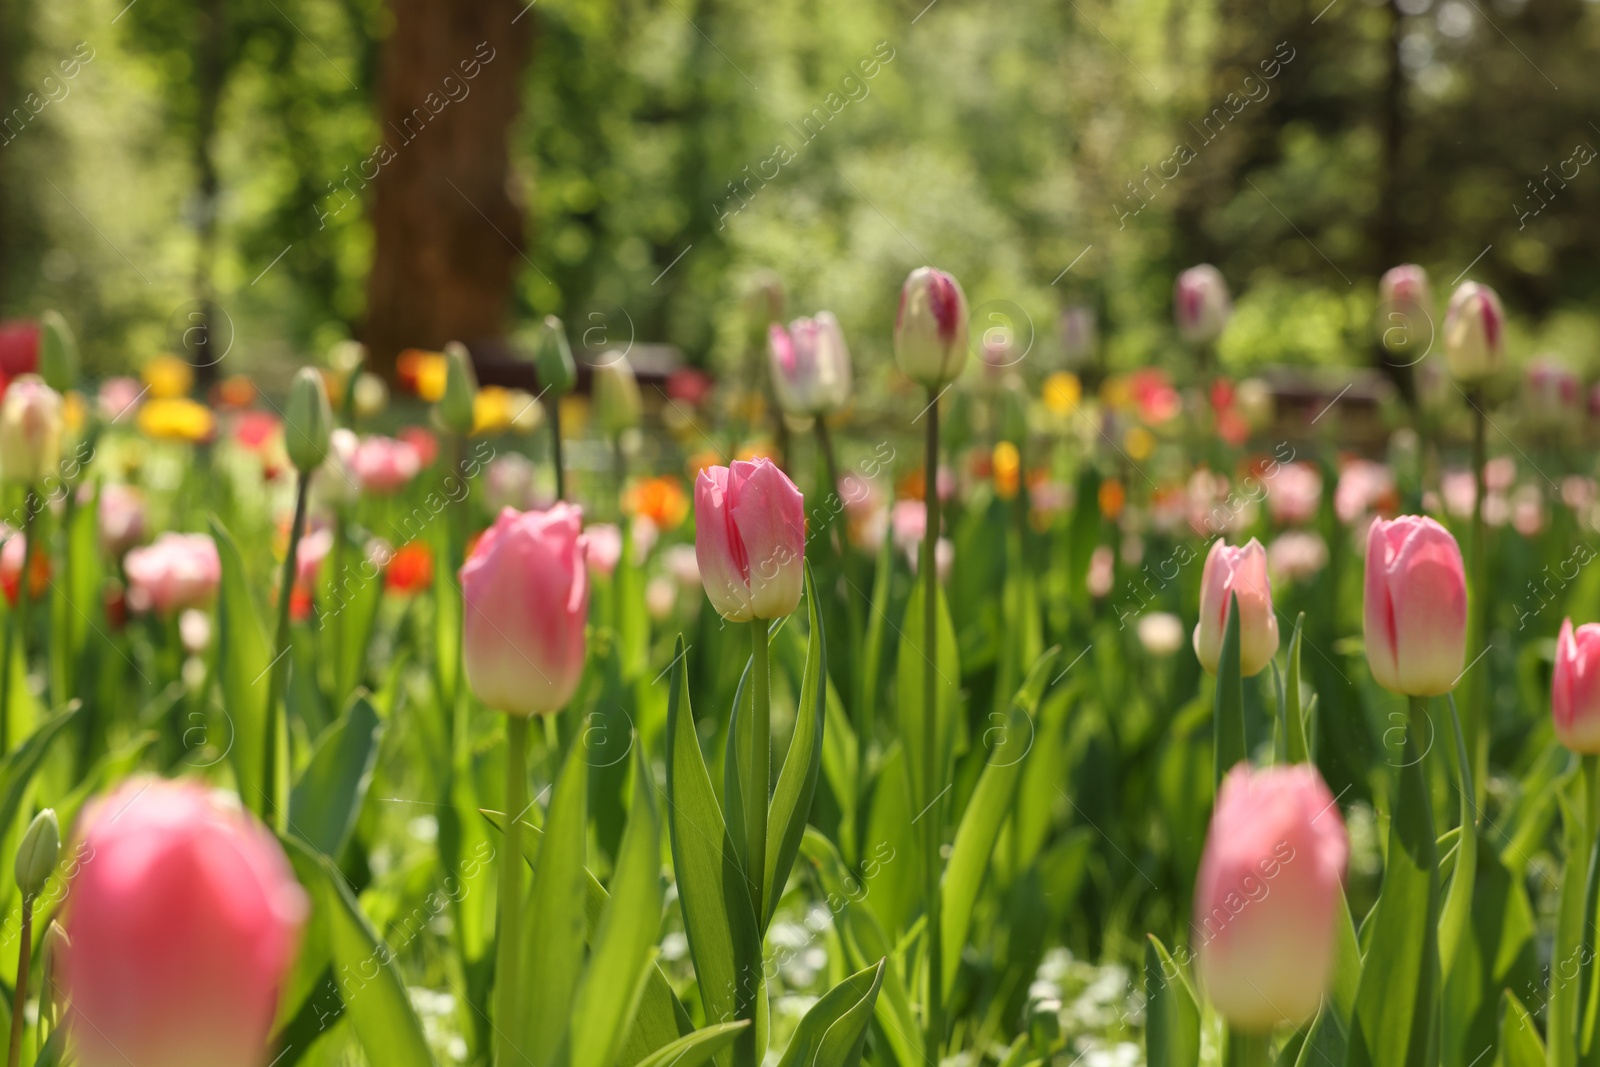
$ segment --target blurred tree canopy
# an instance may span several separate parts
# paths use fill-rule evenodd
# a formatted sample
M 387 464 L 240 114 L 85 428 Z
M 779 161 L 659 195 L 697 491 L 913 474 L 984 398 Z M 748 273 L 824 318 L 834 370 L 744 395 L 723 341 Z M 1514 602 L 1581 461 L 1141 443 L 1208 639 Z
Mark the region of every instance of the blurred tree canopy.
M 1058 346 L 1058 313 L 1069 302 L 1095 305 L 1113 365 L 1176 359 L 1169 310 L 1171 277 L 1193 261 L 1215 261 L 1234 288 L 1240 311 L 1220 353 L 1228 365 L 1369 360 L 1376 275 L 1401 260 L 1425 264 L 1442 299 L 1465 272 L 1502 290 L 1523 352 L 1547 344 L 1594 372 L 1596 265 L 1588 252 L 1600 237 L 1600 83 L 1584 77 L 1600 38 L 1600 5 L 1591 0 L 1021 1 L 995 6 L 940 0 L 548 0 L 506 7 L 484 29 L 490 47 L 526 34 L 520 108 L 511 123 L 506 195 L 523 216 L 523 233 L 501 233 L 482 210 L 464 211 L 448 187 L 422 191 L 453 217 L 454 254 L 506 256 L 511 268 L 508 329 L 557 312 L 597 346 L 624 334 L 676 344 L 708 366 L 734 358 L 744 340 L 738 295 L 763 267 L 785 278 L 793 315 L 828 306 L 839 315 L 863 366 L 885 353 L 898 285 L 910 267 L 932 261 L 963 280 L 979 321 L 1000 314 L 1027 330 L 1046 359 Z M 0 314 L 28 314 L 57 305 L 80 327 L 93 368 L 124 369 L 173 344 L 173 323 L 195 299 L 211 299 L 229 323 L 236 369 L 268 373 L 364 329 L 373 258 L 434 253 L 374 238 L 372 183 L 349 181 L 386 143 L 413 150 L 378 117 L 393 11 L 375 0 L 12 0 L 0 26 Z M 414 138 L 444 138 L 486 100 L 466 85 Z M 453 63 L 416 78 L 443 86 Z

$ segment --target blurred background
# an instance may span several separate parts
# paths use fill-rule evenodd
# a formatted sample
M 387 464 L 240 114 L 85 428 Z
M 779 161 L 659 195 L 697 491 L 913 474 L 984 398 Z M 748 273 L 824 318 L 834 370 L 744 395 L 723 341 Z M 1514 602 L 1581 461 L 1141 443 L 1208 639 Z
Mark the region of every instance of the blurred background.
M 943 0 L 480 0 L 12 0 L 0 25 L 0 318 L 57 306 L 78 329 L 91 375 L 135 368 L 203 321 L 229 369 L 272 381 L 345 337 L 363 340 L 386 373 L 402 349 L 514 339 L 548 313 L 561 314 L 582 350 L 661 342 L 714 372 L 745 350 L 739 299 L 764 269 L 783 277 L 791 315 L 833 308 L 867 377 L 886 363 L 897 287 L 909 268 L 931 261 L 963 280 L 979 318 L 990 301 L 1028 317 L 1045 360 L 1061 345 L 1061 310 L 1076 304 L 1096 309 L 1103 357 L 1112 370 L 1179 359 L 1169 311 L 1174 272 L 1205 259 L 1219 265 L 1239 303 L 1217 358 L 1234 373 L 1269 365 L 1374 363 L 1375 278 L 1395 262 L 1424 264 L 1444 294 L 1467 269 L 1506 298 L 1514 355 L 1554 349 L 1592 378 L 1600 329 L 1593 300 L 1600 221 L 1600 81 L 1592 77 L 1600 9 L 1592 0 L 1018 1 L 999 6 Z

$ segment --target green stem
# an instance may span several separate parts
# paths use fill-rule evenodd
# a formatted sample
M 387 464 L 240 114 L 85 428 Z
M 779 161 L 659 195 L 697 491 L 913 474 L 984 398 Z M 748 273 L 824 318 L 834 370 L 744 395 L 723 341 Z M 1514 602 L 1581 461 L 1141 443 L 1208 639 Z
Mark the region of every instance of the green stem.
M 1475 481 L 1475 493 L 1471 526 L 1469 572 L 1471 582 L 1469 643 L 1474 655 L 1486 647 L 1489 615 L 1487 552 L 1487 537 L 1483 511 L 1487 489 L 1485 470 L 1487 462 L 1485 401 L 1481 389 L 1474 388 L 1470 398 L 1474 414 L 1472 457 Z M 1485 662 L 1468 682 L 1470 688 L 1464 725 L 1468 750 L 1473 762 L 1475 789 L 1475 806 L 1482 806 L 1487 779 L 1488 703 L 1490 689 L 1487 674 L 1490 666 Z
M 17 979 L 15 984 L 9 1040 L 8 1067 L 19 1067 L 22 1041 L 25 1024 L 25 1009 L 31 952 L 33 910 L 33 895 L 25 895 L 23 901 L 22 908 Z
M 4 646 L 4 663 L 0 665 L 0 754 L 9 752 L 12 740 L 10 723 L 13 655 L 16 640 L 20 639 L 22 646 L 21 658 L 26 672 L 31 593 L 31 575 L 36 548 L 35 517 L 42 506 L 30 484 L 25 492 L 23 537 L 25 546 L 23 563 L 18 582 L 17 602 L 14 618 L 7 618 Z
M 561 397 L 555 396 L 549 406 L 552 453 L 552 461 L 554 469 L 557 500 L 566 500 L 566 490 L 564 464 L 562 446 L 561 415 L 560 417 Z
M 770 787 L 770 706 L 769 627 L 768 620 L 756 618 L 749 623 L 752 641 L 752 680 L 754 704 L 750 733 L 750 751 L 745 755 L 748 774 L 748 794 L 745 799 L 746 854 L 757 919 L 765 915 L 763 895 L 766 859 L 765 851 Z M 774 892 L 781 891 L 781 887 L 773 886 Z
M 1227 1031 L 1224 1056 L 1224 1067 L 1269 1067 L 1272 1063 L 1270 1033 L 1247 1033 L 1238 1031 L 1230 1027 Z
M 926 461 L 924 487 L 926 523 L 921 567 L 924 584 L 924 725 L 922 777 L 926 794 L 933 794 L 924 811 L 925 918 L 928 941 L 928 991 L 925 1044 L 925 1057 L 933 1067 L 939 1063 L 944 1030 L 942 986 L 943 959 L 941 891 L 942 859 L 940 853 L 942 826 L 939 798 L 943 794 L 934 790 L 938 770 L 938 606 L 937 545 L 940 523 L 937 476 L 938 468 L 938 393 L 930 387 L 926 434 Z
M 521 839 L 520 821 L 527 806 L 527 760 L 528 718 L 517 715 L 508 715 L 505 802 L 504 854 L 501 858 L 496 952 L 495 1009 L 497 1044 L 495 1063 L 500 1067 L 508 1067 L 521 1061 L 520 1054 L 504 1035 L 510 1029 L 505 1022 L 520 1011 L 520 956 L 523 905 Z
M 286 730 L 278 709 L 287 670 L 286 655 L 290 640 L 290 606 L 297 567 L 297 553 L 306 516 L 310 478 L 303 472 L 297 475 L 296 505 L 279 587 L 278 612 L 273 661 L 269 671 L 262 786 L 267 795 L 271 821 L 280 834 L 287 831 L 287 766 L 280 766 L 280 746 L 287 748 Z

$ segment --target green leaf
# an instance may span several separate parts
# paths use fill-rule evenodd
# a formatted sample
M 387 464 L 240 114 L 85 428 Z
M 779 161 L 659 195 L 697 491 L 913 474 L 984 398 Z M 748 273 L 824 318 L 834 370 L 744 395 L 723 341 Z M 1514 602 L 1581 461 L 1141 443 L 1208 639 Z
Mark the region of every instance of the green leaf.
M 7 833 L 17 818 L 29 786 L 40 767 L 52 743 L 65 727 L 79 716 L 81 703 L 73 699 L 63 710 L 40 725 L 23 743 L 6 755 L 0 766 L 0 835 Z M 14 876 L 9 861 L 6 865 L 7 877 Z
M 636 1067 L 698 1067 L 729 1048 L 750 1024 L 746 1019 L 733 1022 L 711 1025 L 687 1035 L 659 1049 L 640 1062 Z
M 936 644 L 925 638 L 924 612 L 925 582 L 915 582 L 906 607 L 897 661 L 897 705 L 900 733 L 905 752 L 913 806 L 918 813 L 923 811 L 947 785 L 959 696 L 959 667 L 956 638 L 943 593 L 937 587 Z M 932 655 L 936 703 L 935 746 L 932 778 L 926 774 L 926 728 L 925 675 Z
M 1455 861 L 1455 871 L 1440 914 L 1439 945 L 1441 973 L 1447 981 L 1452 973 L 1460 944 L 1470 929 L 1478 842 L 1475 812 L 1475 795 L 1471 766 L 1458 713 L 1452 696 L 1449 701 L 1457 755 L 1459 807 L 1459 851 Z
M 272 821 L 266 785 L 263 780 L 268 689 L 266 674 L 272 663 L 272 653 L 246 576 L 243 559 L 235 540 L 215 515 L 209 521 L 221 564 L 217 617 L 218 666 L 224 709 L 235 733 L 230 751 L 240 796 L 246 808 Z
M 1502 1011 L 1499 1030 L 1500 1066 L 1505 1067 L 1546 1067 L 1546 1052 L 1534 1021 L 1516 996 L 1509 990 L 1504 990 L 1502 1000 Z
M 1310 758 L 1306 735 L 1305 720 L 1301 706 L 1301 654 L 1303 642 L 1303 627 L 1305 616 L 1302 611 L 1297 617 L 1287 653 L 1287 673 L 1284 684 L 1284 723 L 1286 727 L 1286 749 L 1288 762 L 1292 764 L 1308 762 Z
M 1215 690 L 1215 745 L 1214 784 L 1219 787 L 1222 779 L 1232 767 L 1249 758 L 1244 721 L 1239 612 L 1236 594 L 1230 593 L 1226 626 L 1218 663 Z
M 1157 937 L 1152 934 L 1147 936 L 1145 956 L 1146 1016 L 1146 1056 L 1149 1067 L 1197 1067 L 1200 1053 L 1200 1012 L 1197 1000 L 1187 978 Z
M 391 950 L 379 939 L 332 862 L 294 837 L 286 836 L 281 839 L 299 877 L 327 921 L 328 939 L 342 1000 L 369 1062 L 387 1067 L 435 1067 L 421 1023 L 412 1006 Z
M 989 755 L 961 820 L 944 874 L 941 920 L 943 943 L 950 947 L 942 959 L 942 983 L 947 994 L 953 988 L 960 961 L 959 947 L 966 943 L 973 913 L 995 843 L 1010 811 L 1026 757 L 1035 741 L 1035 713 L 1059 648 L 1051 648 L 1034 663 L 1004 717 L 993 711 L 990 719 L 1002 719 L 982 735 Z
M 1390 833 L 1381 893 L 1368 922 L 1371 946 L 1363 962 L 1350 1039 L 1347 1067 L 1431 1067 L 1437 1054 L 1437 1017 L 1440 989 L 1437 924 L 1439 892 L 1436 850 L 1430 799 L 1419 735 L 1426 720 L 1426 698 L 1414 698 L 1397 792 L 1390 809 Z
M 877 557 L 870 600 L 867 613 L 867 628 L 862 650 L 859 692 L 857 702 L 860 735 L 859 740 L 863 747 L 869 746 L 874 732 L 874 713 L 878 700 L 878 686 L 886 627 L 889 621 L 886 610 L 892 575 L 893 547 L 892 531 L 886 531 Z
M 1552 978 L 1546 1013 L 1546 1036 L 1551 1067 L 1571 1067 L 1578 1061 L 1578 1036 L 1581 1008 L 1578 999 L 1578 982 L 1565 976 L 1566 969 L 1581 963 L 1579 955 L 1585 925 L 1585 905 L 1587 897 L 1587 862 L 1593 839 L 1587 830 L 1581 780 L 1574 778 L 1565 783 L 1580 795 L 1575 802 L 1570 802 L 1563 789 L 1558 794 L 1564 825 L 1565 861 L 1559 892 L 1551 968 Z M 1573 977 L 1579 970 L 1573 967 Z
M 858 1064 L 887 961 L 881 958 L 875 965 L 851 975 L 817 1001 L 800 1021 L 778 1067 L 854 1067 Z
M 290 798 L 290 829 L 314 848 L 337 860 L 354 827 L 372 779 L 378 753 L 379 719 L 365 694 L 358 694 L 343 717 L 328 727 L 317 740 L 311 759 L 293 788 Z
M 337 536 L 344 540 L 335 547 L 336 565 L 329 568 L 330 576 L 317 619 L 319 641 L 330 642 L 336 649 L 334 691 L 330 696 L 337 707 L 361 684 L 383 594 L 384 578 L 341 522 Z M 352 568 L 348 561 L 353 557 L 361 564 Z
M 522 1011 L 507 1035 L 509 1044 L 528 1064 L 542 1067 L 557 1062 L 556 1057 L 568 1035 L 568 1022 L 584 958 L 586 927 L 584 911 L 588 780 L 584 745 L 573 744 L 555 785 L 526 909 L 521 953 Z M 497 1020 L 496 1025 L 506 1031 L 507 1020 Z M 627 988 L 630 992 L 636 983 L 631 976 Z
M 765 1042 L 761 1005 L 765 1001 L 759 929 L 751 902 L 751 890 L 728 834 L 698 742 L 690 707 L 683 638 L 679 635 L 673 662 L 667 725 L 667 790 L 671 847 L 686 932 L 707 1020 L 755 1019 L 758 1023 L 736 1040 L 750 1043 L 741 1059 L 752 1061 Z M 727 1054 L 718 1053 L 718 1062 L 727 1065 Z
M 593 952 L 573 1003 L 571 1067 L 612 1067 L 626 1041 L 646 987 L 640 981 L 651 969 L 651 956 L 661 921 L 663 893 L 660 881 L 660 838 L 649 771 L 636 744 L 633 793 L 626 829 L 620 846 L 611 894 L 593 936 Z
M 771 800 L 767 829 L 766 858 L 762 896 L 764 913 L 760 918 L 763 932 L 774 913 L 800 847 L 812 805 L 821 764 L 824 734 L 827 666 L 825 636 L 819 611 L 815 582 L 809 563 L 805 567 L 805 584 L 810 633 L 794 731 Z
M 459 688 L 464 599 L 456 578 L 456 564 L 454 538 L 451 531 L 454 519 L 447 517 L 446 521 L 434 523 L 431 539 L 434 562 L 433 603 L 434 615 L 435 675 L 442 705 L 452 707 Z

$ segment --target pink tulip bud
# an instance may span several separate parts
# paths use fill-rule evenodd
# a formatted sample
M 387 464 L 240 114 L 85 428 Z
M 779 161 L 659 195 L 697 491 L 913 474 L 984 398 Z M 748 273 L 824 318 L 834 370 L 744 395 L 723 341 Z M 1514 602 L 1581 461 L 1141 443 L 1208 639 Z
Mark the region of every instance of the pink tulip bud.
M 397 492 L 419 474 L 422 468 L 421 455 L 411 443 L 377 435 L 362 439 L 349 459 L 350 471 L 363 490 L 370 493 L 389 494 Z
M 1582 754 L 1600 754 L 1600 624 L 1588 623 L 1575 629 L 1570 618 L 1564 620 L 1558 637 L 1552 681 L 1551 702 L 1555 731 L 1560 742 L 1571 751 Z
M 131 549 L 124 559 L 124 568 L 129 581 L 129 605 L 138 611 L 153 610 L 164 615 L 187 608 L 205 605 L 215 593 L 221 578 L 220 560 L 214 541 L 206 534 L 168 533 L 160 535 L 152 545 Z
M 953 277 L 931 267 L 919 267 L 910 274 L 902 287 L 894 331 L 895 354 L 900 369 L 912 380 L 933 389 L 940 388 L 962 373 L 967 354 L 968 307 L 964 292 Z
M 1444 326 L 1445 353 L 1451 374 L 1459 381 L 1473 385 L 1496 374 L 1504 361 L 1504 314 L 1499 298 L 1491 288 L 1469 281 L 1457 288 L 1448 305 Z
M 260 823 L 195 784 L 146 778 L 130 780 L 85 812 L 80 861 L 70 886 L 64 977 L 71 1004 L 69 1021 L 82 1067 L 159 1064 L 163 1067 L 260 1067 L 269 1059 L 267 1044 L 280 990 L 288 975 L 309 905 L 279 845 Z
M 1203 570 L 1198 623 L 1193 634 L 1194 649 L 1201 664 L 1211 674 L 1217 673 L 1228 617 L 1230 595 L 1236 595 L 1240 612 L 1240 656 L 1243 676 L 1252 676 L 1263 670 L 1276 652 L 1279 642 L 1278 624 L 1273 606 L 1265 549 L 1254 537 L 1243 547 L 1228 546 L 1223 539 L 1217 538 L 1208 554 Z
M 695 487 L 696 556 L 707 596 L 721 616 L 731 621 L 780 618 L 796 610 L 802 592 L 805 543 L 805 523 L 802 494 L 782 471 L 764 457 L 753 462 L 735 460 L 730 467 L 713 466 L 700 471 Z
M 99 540 L 105 552 L 112 557 L 119 557 L 144 538 L 146 526 L 146 517 L 143 497 L 137 489 L 120 483 L 108 483 L 100 489 L 98 505 L 98 524 Z
M 1395 693 L 1419 696 L 1441 695 L 1452 690 L 1464 666 L 1467 614 L 1465 575 L 1461 553 L 1454 537 L 1432 518 L 1403 515 L 1390 521 L 1375 518 L 1369 530 L 1365 568 L 1364 629 L 1367 660 L 1375 681 Z
M 1199 978 L 1213 1006 L 1235 1029 L 1262 1033 L 1281 1023 L 1301 1024 L 1314 1016 L 1331 979 L 1337 931 L 1339 890 L 1349 853 L 1348 837 L 1335 800 L 1316 770 L 1310 764 L 1254 770 L 1242 763 L 1230 772 L 1221 785 L 1198 872 L 1193 934 Z
M 1413 264 L 1404 264 L 1388 270 L 1380 279 L 1378 305 L 1375 325 L 1381 345 L 1391 353 L 1420 360 L 1426 353 L 1433 339 L 1432 298 L 1427 272 L 1421 267 Z
M 1176 325 L 1183 339 L 1192 344 L 1205 344 L 1215 341 L 1222 333 L 1231 315 L 1231 300 L 1226 283 L 1218 269 L 1209 264 L 1201 264 L 1184 271 L 1178 276 L 1175 286 L 1174 304 Z
M 777 322 L 769 326 L 769 354 L 775 390 L 779 404 L 786 413 L 799 416 L 819 416 L 831 414 L 841 409 L 850 398 L 851 370 L 849 354 L 837 319 L 829 311 L 821 311 L 813 318 L 794 319 L 786 332 Z
M 464 602 L 463 651 L 467 680 L 478 697 L 492 709 L 522 716 L 557 712 L 568 703 L 581 677 L 585 656 L 585 632 L 590 588 L 581 536 L 581 508 L 560 502 L 546 512 L 503 510 L 494 525 L 482 535 L 460 572 Z
M 580 537 L 587 565 L 598 574 L 608 577 L 613 574 L 622 556 L 622 532 L 616 525 L 607 523 L 595 523 L 586 528 Z

